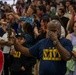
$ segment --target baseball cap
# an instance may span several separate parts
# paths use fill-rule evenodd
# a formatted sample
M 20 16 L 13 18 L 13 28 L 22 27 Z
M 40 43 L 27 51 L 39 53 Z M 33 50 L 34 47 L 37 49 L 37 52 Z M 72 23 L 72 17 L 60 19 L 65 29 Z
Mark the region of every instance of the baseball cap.
M 25 40 L 25 38 L 24 34 L 20 33 L 19 33 L 14 37 L 18 38 L 19 37 L 23 37 Z

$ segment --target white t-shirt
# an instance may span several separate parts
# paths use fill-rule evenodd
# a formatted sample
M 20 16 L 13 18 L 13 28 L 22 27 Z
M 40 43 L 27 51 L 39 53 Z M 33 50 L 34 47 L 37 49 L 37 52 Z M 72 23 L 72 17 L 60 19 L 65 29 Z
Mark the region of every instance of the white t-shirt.
M 3 48 L 3 52 L 4 54 L 8 54 L 10 50 L 10 47 L 8 46 L 4 46 Z M 2 38 L 4 41 L 8 41 L 8 33 L 5 33 L 2 37 Z
M 61 38 L 64 37 L 65 37 L 65 30 L 63 26 L 61 26 Z

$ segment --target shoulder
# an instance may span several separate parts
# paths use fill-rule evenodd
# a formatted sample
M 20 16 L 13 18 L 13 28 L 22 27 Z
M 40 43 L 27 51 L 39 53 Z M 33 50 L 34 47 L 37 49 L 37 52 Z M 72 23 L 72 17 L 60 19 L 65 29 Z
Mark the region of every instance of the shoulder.
M 38 42 L 41 43 L 47 42 L 51 39 L 49 38 L 45 38 L 43 39 L 42 39 Z
M 65 19 L 69 20 L 69 18 L 64 16 Z
M 34 45 L 36 46 L 40 46 L 38 47 L 45 45 L 45 44 L 50 42 L 51 41 L 50 38 L 45 38 L 40 40 Z
M 64 37 L 59 40 L 64 41 L 70 40 Z M 69 34 L 68 36 L 70 36 Z
M 73 46 L 71 40 L 65 38 L 61 38 L 63 39 L 60 39 L 60 42 L 62 46 L 68 50 L 72 50 Z
M 60 42 L 64 45 L 68 46 L 72 46 L 72 44 L 71 40 L 66 38 L 62 38 L 61 40 L 60 38 Z
M 64 37 L 60 39 L 60 42 L 64 44 L 68 44 L 71 43 L 71 40 Z
M 66 22 L 69 21 L 69 18 L 68 18 L 64 16 L 65 17 L 60 18 L 62 19 Z
M 66 36 L 67 37 L 65 38 L 70 40 L 71 38 L 71 34 L 69 34 Z

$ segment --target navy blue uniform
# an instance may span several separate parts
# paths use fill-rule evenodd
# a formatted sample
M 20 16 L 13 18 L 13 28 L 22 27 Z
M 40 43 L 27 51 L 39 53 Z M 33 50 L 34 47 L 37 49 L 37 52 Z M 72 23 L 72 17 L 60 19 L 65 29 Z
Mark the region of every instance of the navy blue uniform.
M 30 52 L 33 56 L 37 57 L 40 61 L 40 68 L 39 71 L 40 69 L 39 74 L 42 75 L 64 75 L 66 71 L 66 61 L 64 61 L 56 48 L 56 47 L 50 39 L 51 38 L 46 38 L 40 41 L 32 47 L 30 48 Z M 72 44 L 70 40 L 63 38 L 59 39 L 60 42 L 65 49 L 68 50 L 69 53 L 72 54 L 71 49 L 72 51 Z

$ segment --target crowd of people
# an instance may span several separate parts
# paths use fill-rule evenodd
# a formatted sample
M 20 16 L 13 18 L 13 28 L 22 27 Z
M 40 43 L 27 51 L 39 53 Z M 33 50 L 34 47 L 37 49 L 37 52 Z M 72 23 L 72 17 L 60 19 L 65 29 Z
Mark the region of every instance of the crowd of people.
M 4 56 L 4 63 L 3 65 L 2 63 L 3 71 L 1 71 L 0 75 L 76 75 L 76 0 L 26 0 L 17 0 L 16 4 L 14 4 L 14 1 L 12 5 L 11 5 L 6 2 L 4 2 L 0 1 L 0 49 L 2 52 Z M 33 73 L 34 66 L 37 62 L 37 60 L 40 62 L 39 67 L 39 73 Z M 15 10 L 14 8 L 15 6 Z

